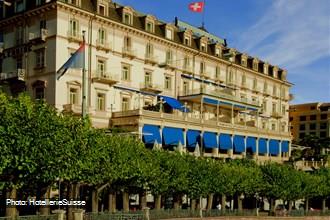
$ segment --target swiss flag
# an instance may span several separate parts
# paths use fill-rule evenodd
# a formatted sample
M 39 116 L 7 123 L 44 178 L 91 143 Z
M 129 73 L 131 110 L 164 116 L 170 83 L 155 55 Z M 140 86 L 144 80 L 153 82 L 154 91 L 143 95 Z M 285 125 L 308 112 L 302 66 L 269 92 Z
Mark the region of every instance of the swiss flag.
M 189 10 L 193 11 L 194 12 L 202 12 L 204 7 L 204 2 L 192 2 L 194 3 L 190 3 L 189 6 Z

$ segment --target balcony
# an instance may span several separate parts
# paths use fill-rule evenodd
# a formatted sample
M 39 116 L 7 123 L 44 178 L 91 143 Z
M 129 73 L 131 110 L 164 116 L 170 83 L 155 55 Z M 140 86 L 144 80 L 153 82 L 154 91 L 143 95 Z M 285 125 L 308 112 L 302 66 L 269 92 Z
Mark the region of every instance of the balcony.
M 160 64 L 159 63 L 159 67 L 167 69 L 175 70 L 176 69 L 176 65 L 175 61 L 169 60 L 165 60 L 165 62 Z
M 1 81 L 12 80 L 16 80 L 25 81 L 26 74 L 25 69 L 17 69 L 16 71 L 7 73 L 0 73 L 0 79 Z
M 210 74 L 207 72 L 204 71 L 206 70 L 201 70 L 200 73 L 200 77 L 206 79 L 210 78 Z
M 110 73 L 100 72 L 102 71 L 96 71 L 92 76 L 92 82 L 96 82 L 100 83 L 107 84 L 110 86 L 115 84 L 119 82 L 119 75 L 115 75 Z
M 264 89 L 263 92 L 264 95 L 268 97 L 269 95 L 270 97 L 270 92 L 266 89 Z
M 155 93 L 153 94 L 158 94 L 162 92 L 162 89 L 160 85 L 154 84 L 150 82 L 144 82 L 140 84 L 140 90 L 146 92 Z
M 249 89 L 246 83 L 242 83 L 241 85 L 241 89 L 244 90 L 248 90 Z
M 279 112 L 272 112 L 271 116 L 274 118 L 279 119 L 283 117 Z
M 111 47 L 109 42 L 104 40 L 105 39 L 97 39 L 96 42 L 96 49 L 99 50 L 103 50 L 107 52 L 107 54 L 110 50 L 111 52 Z
M 45 42 L 47 37 L 48 37 L 48 29 L 40 29 L 40 31 L 35 33 L 36 32 L 29 33 L 29 40 L 32 44 L 36 44 Z
M 193 70 L 192 66 L 188 65 L 183 65 L 182 70 L 182 72 L 187 74 L 192 75 L 193 74 Z
M 81 34 L 77 31 L 72 30 L 67 32 L 67 37 L 70 42 L 82 42 L 83 40 L 82 34 Z
M 122 53 L 123 57 L 127 57 L 131 59 L 134 59 L 136 56 L 136 51 L 131 48 L 133 47 L 123 47 L 122 49 Z
M 113 112 L 110 120 L 112 126 L 130 126 L 137 127 L 139 123 L 151 123 L 156 125 L 160 125 L 169 126 L 174 124 L 179 127 L 186 127 L 191 128 L 202 127 L 206 130 L 213 131 L 217 132 L 220 127 L 224 133 L 239 132 L 248 132 L 255 135 L 262 135 L 266 136 L 271 135 L 280 136 L 286 138 L 290 137 L 290 132 L 282 132 L 263 129 L 256 127 L 254 120 L 248 121 L 245 126 L 244 123 L 233 120 L 231 120 L 230 116 L 227 120 L 223 120 L 219 117 L 220 118 L 215 117 L 206 119 L 206 114 L 201 114 L 197 116 L 191 113 L 184 113 L 176 111 L 172 113 L 164 113 L 160 112 L 141 109 L 135 109 L 137 110 L 132 110 L 117 112 Z
M 63 112 L 66 113 L 71 113 L 75 115 L 81 115 L 82 111 L 82 109 L 81 105 L 75 104 L 64 104 L 63 107 Z
M 145 54 L 145 63 L 148 64 L 154 65 L 158 64 L 158 60 L 156 56 L 153 56 L 153 54 Z

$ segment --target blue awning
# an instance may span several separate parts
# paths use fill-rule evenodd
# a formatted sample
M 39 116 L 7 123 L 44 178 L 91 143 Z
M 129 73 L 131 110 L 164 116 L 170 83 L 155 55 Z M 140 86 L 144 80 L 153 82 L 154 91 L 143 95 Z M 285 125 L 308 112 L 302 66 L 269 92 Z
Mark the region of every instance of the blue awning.
M 203 98 L 203 102 L 208 103 L 206 104 L 218 105 L 219 103 L 217 100 L 209 98 Z
M 178 145 L 179 141 L 183 146 L 184 144 L 183 130 L 180 128 L 164 127 L 163 130 L 163 141 L 165 145 Z
M 279 141 L 277 140 L 271 139 L 269 142 L 269 153 L 272 155 L 278 155 L 279 153 Z
M 281 144 L 281 152 L 286 152 L 284 153 L 289 152 L 289 141 L 282 141 Z
M 256 153 L 256 148 L 257 150 L 256 145 L 256 137 L 249 137 L 251 136 L 247 137 L 246 143 L 246 147 L 247 151 L 251 151 L 252 153 Z
M 217 134 L 213 132 L 204 132 L 203 136 L 203 140 L 204 148 L 216 148 L 218 147 L 217 140 Z
M 238 153 L 246 152 L 245 151 L 245 143 L 244 136 L 239 135 L 235 135 L 234 138 L 233 142 L 234 144 L 234 151 Z
M 151 144 L 155 143 L 156 140 L 157 142 L 158 143 L 162 143 L 161 140 L 160 132 L 159 130 L 159 126 L 153 125 L 144 124 L 142 131 L 143 135 L 142 140 L 143 138 L 143 142 L 147 144 Z
M 220 149 L 225 150 L 232 149 L 232 144 L 231 135 L 227 134 L 220 134 L 219 139 L 219 145 Z
M 267 140 L 264 138 L 259 138 L 259 144 L 258 148 L 259 146 L 258 153 L 261 154 L 266 154 L 268 152 L 267 149 Z
M 169 105 L 174 109 L 177 109 L 183 112 L 189 112 L 189 109 L 184 106 L 181 102 L 174 98 L 166 96 L 158 96 L 164 99 L 162 100 Z
M 198 142 L 199 146 L 200 144 L 200 134 L 201 132 L 197 130 L 188 130 L 186 135 L 187 143 L 187 147 L 192 147 L 194 148 Z

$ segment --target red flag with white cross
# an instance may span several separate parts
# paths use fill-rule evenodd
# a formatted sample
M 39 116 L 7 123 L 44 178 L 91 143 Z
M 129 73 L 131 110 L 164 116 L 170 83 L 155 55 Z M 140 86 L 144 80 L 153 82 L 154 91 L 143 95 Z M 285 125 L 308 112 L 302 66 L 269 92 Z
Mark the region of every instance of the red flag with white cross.
M 190 3 L 189 6 L 189 10 L 193 11 L 194 12 L 203 12 L 204 4 L 204 2 L 192 2 L 194 3 Z

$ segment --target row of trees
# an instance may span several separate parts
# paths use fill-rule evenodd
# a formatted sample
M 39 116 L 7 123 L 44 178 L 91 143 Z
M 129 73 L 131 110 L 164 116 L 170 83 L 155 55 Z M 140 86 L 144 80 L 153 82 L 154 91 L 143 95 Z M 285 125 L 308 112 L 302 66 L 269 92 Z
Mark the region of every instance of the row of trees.
M 65 190 L 67 199 L 77 198 L 84 187 L 89 189 L 83 191 L 91 199 L 93 212 L 99 211 L 99 194 L 105 192 L 109 195 L 108 210 L 115 210 L 114 199 L 119 191 L 123 196 L 123 208 L 126 212 L 129 208 L 129 193 L 140 193 L 142 197 L 142 206 L 146 205 L 145 195 L 147 191 L 152 193 L 155 197 L 155 208 L 160 209 L 162 205 L 162 197 L 172 197 L 174 201 L 174 208 L 180 208 L 182 195 L 187 195 L 191 199 L 191 208 L 196 209 L 197 200 L 201 197 L 208 197 L 208 208 L 212 208 L 213 196 L 222 196 L 222 207 L 225 207 L 225 196 L 236 196 L 238 200 L 238 208 L 242 209 L 242 197 L 253 197 L 257 195 L 267 197 L 273 203 L 276 198 L 291 201 L 302 198 L 308 199 L 318 197 L 326 200 L 330 195 L 330 169 L 324 169 L 314 174 L 297 171 L 290 166 L 270 163 L 260 166 L 249 160 L 235 160 L 227 162 L 212 159 L 198 158 L 189 155 L 158 150 L 153 151 L 146 149 L 141 141 L 134 137 L 116 134 L 108 134 L 104 131 L 92 128 L 88 120 L 81 120 L 69 115 L 59 114 L 53 107 L 41 102 L 34 103 L 28 96 L 22 95 L 17 98 L 12 98 L 0 93 L 0 188 L 7 198 L 18 198 L 23 199 L 33 195 L 39 198 L 48 198 L 52 187 L 60 181 Z M 6 215 L 16 215 L 16 207 L 8 206 L 6 210 Z M 41 207 L 39 211 L 43 214 L 49 214 L 49 207 Z

